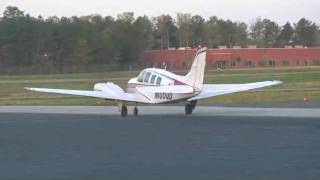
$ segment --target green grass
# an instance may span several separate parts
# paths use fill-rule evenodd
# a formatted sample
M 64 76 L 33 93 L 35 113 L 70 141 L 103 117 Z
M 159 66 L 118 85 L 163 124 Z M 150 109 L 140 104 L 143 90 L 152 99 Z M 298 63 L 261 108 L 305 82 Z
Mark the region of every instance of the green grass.
M 216 97 L 201 101 L 200 104 L 204 105 L 223 104 L 256 103 L 272 103 L 295 102 L 303 101 L 304 97 L 307 97 L 308 101 L 316 102 L 320 102 L 320 67 L 298 67 L 293 68 L 263 68 L 241 69 L 213 70 L 206 70 L 205 83 L 242 83 L 272 80 L 280 80 L 284 82 L 284 85 L 267 88 L 261 90 L 238 93 Z M 138 75 L 139 71 L 121 71 L 119 72 L 113 72 L 74 74 L 50 75 L 37 75 L 15 76 L 0 76 L 0 105 L 110 105 L 115 103 L 94 98 L 74 97 L 31 92 L 24 90 L 24 87 L 40 87 L 55 88 L 76 89 L 91 90 L 95 83 L 111 81 L 126 89 L 127 81 L 131 78 Z M 179 71 L 178 74 L 184 74 L 184 71 Z

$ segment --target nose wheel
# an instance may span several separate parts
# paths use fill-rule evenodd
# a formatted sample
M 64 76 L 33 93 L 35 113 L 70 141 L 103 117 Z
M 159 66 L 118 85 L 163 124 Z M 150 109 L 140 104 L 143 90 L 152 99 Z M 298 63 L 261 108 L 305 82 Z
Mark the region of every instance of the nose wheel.
M 138 116 L 138 108 L 136 107 L 135 106 L 133 112 L 134 116 Z
M 128 111 L 127 107 L 123 105 L 121 108 L 121 115 L 122 117 L 126 117 L 128 115 Z

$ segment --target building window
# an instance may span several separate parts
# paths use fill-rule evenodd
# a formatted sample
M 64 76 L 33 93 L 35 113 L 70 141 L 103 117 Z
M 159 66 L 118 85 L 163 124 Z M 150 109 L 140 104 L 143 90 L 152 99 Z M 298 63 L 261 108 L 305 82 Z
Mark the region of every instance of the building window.
M 289 66 L 290 64 L 291 63 L 287 60 L 284 60 L 283 62 L 283 66 Z
M 313 60 L 313 65 L 318 66 L 320 65 L 320 60 Z
M 241 58 L 239 57 L 237 57 L 236 61 L 237 59 L 237 63 L 240 63 L 241 62 Z
M 271 60 L 269 62 L 269 66 L 275 66 L 275 61 Z
M 182 65 L 183 68 L 188 68 L 187 65 L 187 63 L 185 62 L 183 62 Z
M 253 67 L 253 65 L 252 61 L 248 60 L 245 61 L 245 66 L 248 67 Z
M 266 60 L 261 60 L 258 62 L 258 66 L 263 67 L 267 67 L 268 65 L 268 61 Z
M 216 64 L 217 69 L 225 69 L 226 67 L 226 61 L 217 61 Z

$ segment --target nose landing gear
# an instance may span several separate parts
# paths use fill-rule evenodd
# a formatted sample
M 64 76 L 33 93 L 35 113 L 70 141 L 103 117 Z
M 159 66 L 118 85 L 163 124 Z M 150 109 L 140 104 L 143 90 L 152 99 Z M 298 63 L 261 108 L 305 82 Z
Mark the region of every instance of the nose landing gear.
M 121 111 L 121 115 L 122 117 L 126 117 L 128 115 L 128 111 L 127 106 L 123 105 L 122 104 Z
M 134 116 L 138 116 L 138 108 L 136 107 L 135 106 L 133 112 Z

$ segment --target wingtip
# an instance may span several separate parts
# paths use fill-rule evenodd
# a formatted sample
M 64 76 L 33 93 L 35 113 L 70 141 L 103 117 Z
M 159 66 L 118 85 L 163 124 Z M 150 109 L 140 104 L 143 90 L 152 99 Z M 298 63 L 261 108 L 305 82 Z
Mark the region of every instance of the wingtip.
M 274 80 L 272 81 L 273 85 L 279 85 L 283 83 L 283 82 L 278 80 Z

